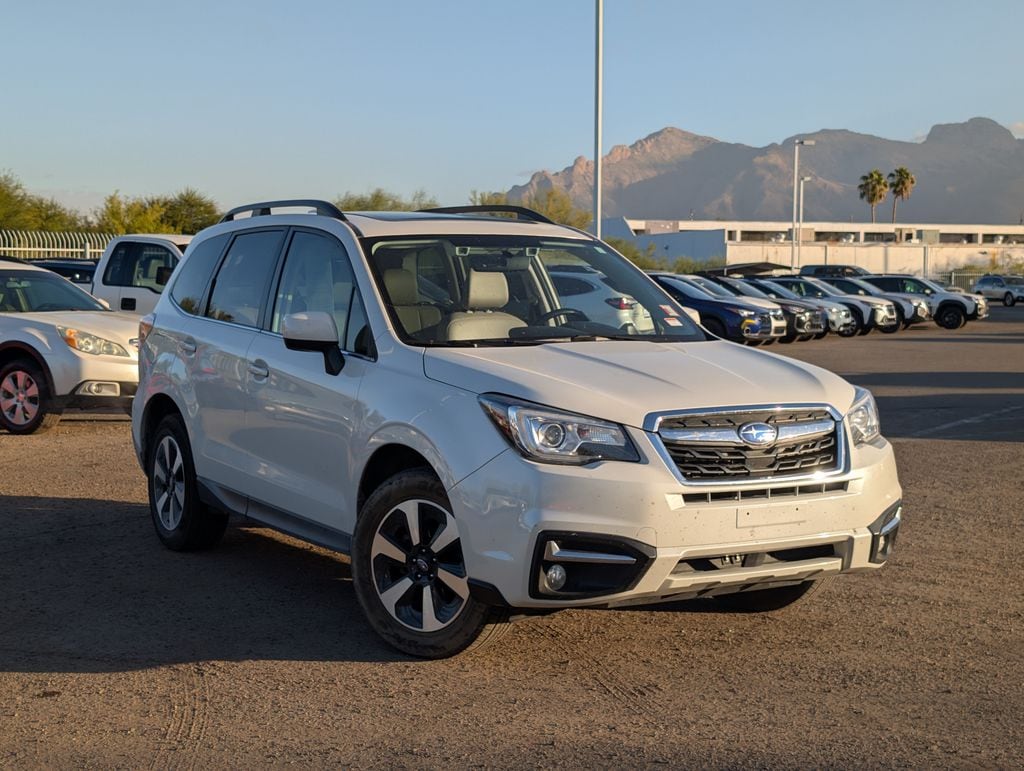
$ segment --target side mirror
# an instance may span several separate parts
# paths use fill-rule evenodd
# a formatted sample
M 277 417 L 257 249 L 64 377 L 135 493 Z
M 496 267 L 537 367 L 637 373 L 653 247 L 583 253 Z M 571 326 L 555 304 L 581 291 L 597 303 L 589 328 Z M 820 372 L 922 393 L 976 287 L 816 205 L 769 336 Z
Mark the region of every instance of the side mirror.
M 325 371 L 329 374 L 336 375 L 340 373 L 344 365 L 344 360 L 338 343 L 338 331 L 333 316 L 323 311 L 311 311 L 286 315 L 281 322 L 281 332 L 285 345 L 289 350 L 319 352 L 323 354 Z
M 95 298 L 105 309 L 110 310 L 111 307 L 109 302 L 107 300 L 100 298 Z
M 173 272 L 173 267 L 165 266 L 157 268 L 155 279 L 156 284 L 161 287 L 166 286 Z

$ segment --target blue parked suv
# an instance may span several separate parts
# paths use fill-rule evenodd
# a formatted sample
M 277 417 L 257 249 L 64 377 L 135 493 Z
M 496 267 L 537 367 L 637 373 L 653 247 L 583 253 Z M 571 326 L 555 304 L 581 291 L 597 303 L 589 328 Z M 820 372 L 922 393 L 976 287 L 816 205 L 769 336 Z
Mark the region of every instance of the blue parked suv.
M 786 321 L 780 310 L 776 317 L 768 309 L 748 303 L 739 298 L 726 299 L 713 296 L 708 291 L 689 279 L 670 273 L 650 273 L 651 277 L 679 304 L 697 311 L 700 315 L 702 325 L 715 336 L 737 342 L 770 343 L 784 336 L 786 332 Z

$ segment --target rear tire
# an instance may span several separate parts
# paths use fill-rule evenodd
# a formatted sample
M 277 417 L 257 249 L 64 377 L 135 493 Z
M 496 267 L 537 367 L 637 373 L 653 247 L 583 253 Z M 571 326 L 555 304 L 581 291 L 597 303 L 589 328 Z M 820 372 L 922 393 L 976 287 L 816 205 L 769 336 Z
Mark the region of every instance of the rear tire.
M 814 339 L 818 340 L 823 339 L 829 334 L 829 330 L 827 329 L 823 331 L 814 335 Z
M 802 604 L 808 601 L 816 594 L 834 582 L 834 575 L 823 578 L 794 585 L 761 590 L 752 590 L 714 597 L 715 601 L 725 609 L 734 612 L 753 613 L 776 612 Z
M 1016 299 L 1012 293 L 1008 292 L 1003 296 L 1003 303 L 1005 307 L 1011 307 L 1015 305 Z
M 398 651 L 422 658 L 442 659 L 495 642 L 508 628 L 506 609 L 486 605 L 471 595 L 462 550 L 461 534 L 443 486 L 430 469 L 411 469 L 398 473 L 371 494 L 358 515 L 352 549 L 352 578 L 356 596 L 373 630 Z
M 147 441 L 148 451 L 146 467 L 151 515 L 157 534 L 167 548 L 177 551 L 211 548 L 221 540 L 228 522 L 228 515 L 200 502 L 192 453 L 184 425 L 180 417 L 173 414 L 163 417 L 151 439 Z
M 46 431 L 57 425 L 61 418 L 61 412 L 55 405 L 45 376 L 34 362 L 24 359 L 17 359 L 0 368 L 0 426 L 10 433 L 24 435 Z

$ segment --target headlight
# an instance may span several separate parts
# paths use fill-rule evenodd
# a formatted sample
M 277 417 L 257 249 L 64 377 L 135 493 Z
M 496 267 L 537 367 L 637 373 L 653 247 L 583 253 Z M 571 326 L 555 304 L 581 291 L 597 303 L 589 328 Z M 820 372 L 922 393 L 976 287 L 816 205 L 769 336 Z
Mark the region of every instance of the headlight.
M 849 426 L 854 445 L 859 445 L 870 442 L 880 435 L 880 421 L 876 403 L 870 391 L 860 387 L 855 387 L 855 401 L 852 407 L 846 415 L 846 420 Z
M 77 329 L 57 326 L 58 332 L 68 346 L 82 352 L 97 355 L 107 355 L 128 357 L 129 355 L 126 349 L 117 343 Z
M 742 317 L 747 318 L 754 317 L 756 314 L 756 312 L 748 309 L 737 307 L 731 307 L 731 306 L 726 309 L 737 314 Z
M 639 454 L 622 426 L 576 414 L 563 412 L 497 395 L 489 394 L 478 397 L 482 407 L 510 443 L 529 459 L 548 463 L 582 465 L 602 460 L 639 462 Z

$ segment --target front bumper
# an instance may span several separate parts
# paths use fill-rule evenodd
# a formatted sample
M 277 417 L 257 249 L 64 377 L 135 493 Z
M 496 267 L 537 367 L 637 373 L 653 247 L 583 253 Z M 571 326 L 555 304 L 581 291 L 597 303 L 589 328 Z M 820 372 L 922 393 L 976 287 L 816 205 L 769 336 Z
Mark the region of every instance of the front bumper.
M 47 358 L 55 397 L 61 397 L 70 405 L 86 400 L 90 404 L 96 403 L 90 400 L 107 397 L 131 399 L 137 389 L 139 378 L 139 366 L 137 358 L 96 355 L 79 352 L 66 346 L 62 349 L 55 349 Z M 109 388 L 96 389 L 95 395 L 82 386 L 94 383 L 117 384 L 116 394 Z
M 813 311 L 810 311 L 799 314 L 795 314 L 793 318 L 793 329 L 796 334 L 804 335 L 807 334 L 819 334 L 827 329 L 826 323 L 821 314 Z
M 777 339 L 784 336 L 786 332 L 786 322 L 784 318 L 777 318 L 767 313 L 760 313 L 755 316 L 743 319 L 739 326 L 742 337 L 747 340 L 755 340 L 760 341 Z
M 820 480 L 766 481 L 753 489 L 750 484 L 698 486 L 681 483 L 661 459 L 648 432 L 629 430 L 645 461 L 638 463 L 604 462 L 587 468 L 531 463 L 509 448 L 449 490 L 455 517 L 466 525 L 462 538 L 463 553 L 472 583 L 488 587 L 489 596 L 519 609 L 626 605 L 768 587 L 838 573 L 878 568 L 875 527 L 881 515 L 899 503 L 901 496 L 891 447 L 883 441 L 855 449 L 849 470 Z M 553 594 L 544 588 L 545 571 L 557 561 L 569 576 L 567 592 Z M 604 562 L 562 560 L 566 552 L 603 555 Z M 635 575 L 620 567 L 604 569 L 600 565 L 627 565 L 621 558 L 607 561 L 608 555 L 634 558 Z M 570 583 L 583 565 L 577 585 Z

